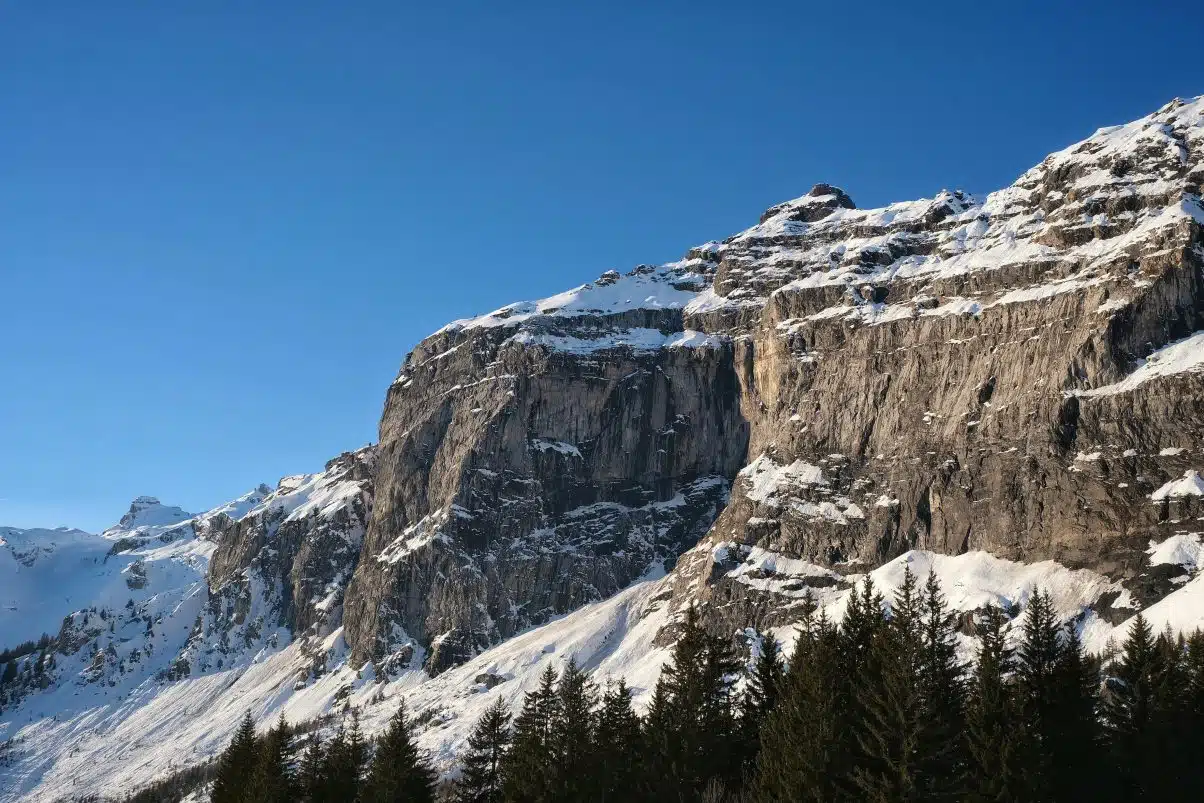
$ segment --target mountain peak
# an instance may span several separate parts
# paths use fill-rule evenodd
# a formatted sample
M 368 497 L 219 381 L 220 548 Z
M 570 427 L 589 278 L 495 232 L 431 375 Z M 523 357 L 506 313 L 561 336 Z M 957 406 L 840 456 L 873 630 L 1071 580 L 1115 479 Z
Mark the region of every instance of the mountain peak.
M 116 529 L 133 529 L 144 526 L 166 526 L 178 523 L 192 518 L 193 514 L 187 512 L 178 507 L 163 505 L 157 497 L 146 495 L 140 495 L 133 499 L 128 510 L 120 519 Z
M 833 185 L 821 182 L 816 184 L 802 197 L 773 206 L 761 215 L 760 223 L 787 212 L 788 219 L 806 222 L 812 222 L 823 219 L 836 209 L 857 209 L 856 205 L 849 195 L 842 189 Z

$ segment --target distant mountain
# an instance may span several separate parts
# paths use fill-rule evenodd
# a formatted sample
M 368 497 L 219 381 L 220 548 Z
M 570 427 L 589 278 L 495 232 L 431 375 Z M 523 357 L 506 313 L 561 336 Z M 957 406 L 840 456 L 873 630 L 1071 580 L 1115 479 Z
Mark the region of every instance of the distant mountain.
M 966 612 L 1000 604 L 1017 627 L 1035 588 L 1048 589 L 1060 617 L 1075 624 L 1090 649 L 1102 650 L 1140 610 L 1160 629 L 1204 626 L 1204 449 L 1204 98 L 1174 102 L 1139 121 L 1106 129 L 1049 157 L 1004 189 L 981 197 L 958 190 L 866 211 L 831 184 L 769 209 L 747 231 L 690 249 L 681 261 L 605 275 L 559 295 L 451 323 L 416 346 L 387 392 L 378 445 L 338 456 L 317 474 L 289 477 L 197 516 L 140 496 L 117 526 L 98 536 L 74 531 L 0 530 L 0 648 L 52 633 L 51 644 L 16 659 L 21 672 L 1 698 L 0 800 L 49 800 L 79 792 L 71 781 L 86 776 L 104 793 L 124 792 L 217 753 L 246 709 L 260 719 L 311 720 L 355 705 L 369 731 L 380 729 L 403 695 L 421 726 L 420 742 L 449 770 L 476 715 L 499 696 L 515 705 L 545 667 L 572 658 L 598 675 L 623 675 L 642 702 L 657 677 L 684 609 L 696 606 L 706 627 L 747 647 L 747 628 L 768 629 L 787 645 L 807 592 L 835 617 L 866 576 L 889 593 L 906 568 L 937 574 L 954 608 Z

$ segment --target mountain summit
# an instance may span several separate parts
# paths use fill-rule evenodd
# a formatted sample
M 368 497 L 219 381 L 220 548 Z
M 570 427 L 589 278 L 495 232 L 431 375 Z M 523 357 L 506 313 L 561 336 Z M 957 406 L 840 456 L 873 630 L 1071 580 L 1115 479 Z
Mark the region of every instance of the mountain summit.
M 117 527 L 121 529 L 130 530 L 146 526 L 161 526 L 178 523 L 191 518 L 193 514 L 188 513 L 177 507 L 164 505 L 156 498 L 152 496 L 138 496 L 133 500 L 127 513 L 122 516 Z

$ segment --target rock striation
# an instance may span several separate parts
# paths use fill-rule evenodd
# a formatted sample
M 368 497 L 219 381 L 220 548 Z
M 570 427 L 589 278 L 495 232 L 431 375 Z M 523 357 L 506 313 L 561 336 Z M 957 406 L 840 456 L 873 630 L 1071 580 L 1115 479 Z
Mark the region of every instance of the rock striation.
M 1204 100 L 1175 101 L 1145 119 L 1107 129 L 1044 160 L 1007 188 L 980 198 L 958 191 L 862 211 L 843 190 L 825 184 L 765 212 L 757 225 L 728 239 L 691 249 L 682 261 L 615 274 L 543 301 L 510 305 L 485 316 L 455 322 L 418 344 L 388 393 L 381 428 L 376 504 L 348 599 L 347 635 L 357 658 L 382 658 L 407 639 L 432 646 L 427 666 L 437 671 L 523 628 L 616 590 L 695 541 L 722 508 L 707 539 L 848 571 L 876 567 L 914 547 L 953 555 L 979 549 L 1017 561 L 1054 560 L 1128 578 L 1143 573 L 1148 542 L 1172 537 L 1195 505 L 1194 496 L 1150 498 L 1162 485 L 1201 463 L 1200 348 L 1203 242 Z M 679 603 L 716 600 L 726 627 L 789 619 L 789 601 L 757 593 L 704 550 L 693 550 L 676 570 Z

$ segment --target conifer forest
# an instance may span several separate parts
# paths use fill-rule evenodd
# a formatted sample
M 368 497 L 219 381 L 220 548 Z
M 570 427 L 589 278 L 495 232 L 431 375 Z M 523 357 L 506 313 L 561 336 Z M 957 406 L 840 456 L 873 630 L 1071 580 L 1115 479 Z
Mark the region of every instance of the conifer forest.
M 402 706 L 380 738 L 366 741 L 353 714 L 324 741 L 317 731 L 298 737 L 284 721 L 258 735 L 249 715 L 209 773 L 211 803 L 404 803 L 617 803 L 621 801 L 733 803 L 972 801 L 976 803 L 1100 801 L 1191 801 L 1201 799 L 1195 762 L 1204 752 L 1204 634 L 1184 638 L 1155 632 L 1139 617 L 1113 655 L 1086 655 L 1072 624 L 1059 627 L 1048 595 L 1037 592 L 1011 633 L 1005 612 L 989 606 L 967 622 L 954 617 L 934 576 L 922 584 L 910 571 L 893 599 L 885 600 L 869 583 L 853 596 L 841 622 L 831 621 L 808 602 L 788 658 L 770 636 L 757 637 L 751 659 L 742 660 L 733 640 L 705 632 L 691 612 L 684 617 L 674 651 L 642 715 L 633 707 L 632 692 L 623 682 L 596 681 L 571 660 L 557 671 L 550 666 L 516 713 L 497 700 L 476 723 L 458 768 L 443 780 L 414 743 L 411 720 Z M 172 789 L 132 797 L 138 801 L 176 799 Z

